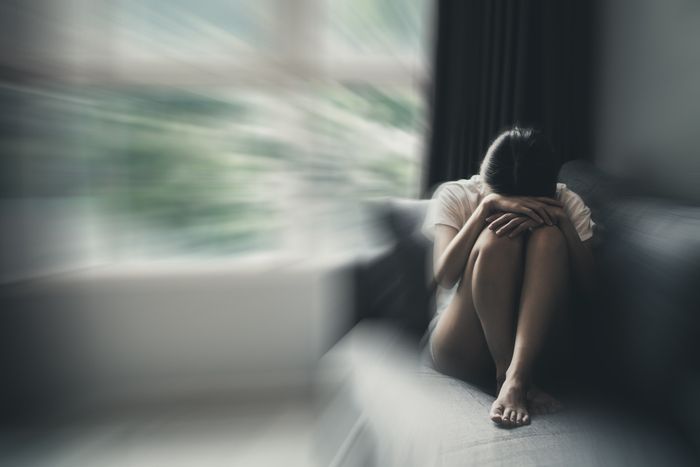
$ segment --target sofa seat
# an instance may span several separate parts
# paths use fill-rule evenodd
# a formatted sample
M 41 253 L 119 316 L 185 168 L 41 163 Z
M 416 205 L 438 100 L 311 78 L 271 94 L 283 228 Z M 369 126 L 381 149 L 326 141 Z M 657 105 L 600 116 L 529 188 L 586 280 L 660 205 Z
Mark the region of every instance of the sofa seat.
M 635 466 L 688 465 L 670 437 L 633 421 L 582 407 L 569 409 L 557 414 L 535 416 L 531 425 L 514 429 L 501 428 L 490 421 L 487 416 L 493 397 L 474 386 L 439 373 L 429 367 L 422 356 L 414 351 L 414 345 L 393 328 L 377 324 L 360 323 L 324 357 L 323 371 L 341 375 L 339 386 L 325 408 L 328 417 L 321 417 L 319 439 L 325 450 L 333 453 L 321 461 L 322 465 L 347 466 L 516 466 Z M 343 437 L 336 432 L 339 425 L 347 426 Z M 335 439 L 329 434 L 335 432 Z

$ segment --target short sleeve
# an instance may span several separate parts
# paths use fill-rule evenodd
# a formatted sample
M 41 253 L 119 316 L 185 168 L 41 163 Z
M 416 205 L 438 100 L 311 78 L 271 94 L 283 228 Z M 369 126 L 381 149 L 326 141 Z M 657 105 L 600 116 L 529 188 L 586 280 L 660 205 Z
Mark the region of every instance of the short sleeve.
M 579 195 L 570 190 L 566 189 L 566 193 L 563 200 L 564 204 L 564 208 L 572 222 L 582 242 L 588 240 L 593 237 L 595 225 L 591 217 L 591 210 L 583 201 Z
M 453 182 L 449 182 L 441 185 L 435 192 L 431 200 L 422 230 L 428 237 L 433 238 L 434 236 L 435 225 L 441 224 L 450 226 L 458 230 L 465 224 L 464 214 L 464 210 L 460 194 L 460 188 Z

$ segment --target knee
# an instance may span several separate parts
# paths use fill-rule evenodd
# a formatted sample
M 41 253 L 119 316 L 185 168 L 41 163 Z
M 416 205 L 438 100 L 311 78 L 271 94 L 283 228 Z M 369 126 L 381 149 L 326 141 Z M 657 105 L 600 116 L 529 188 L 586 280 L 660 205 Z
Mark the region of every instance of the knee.
M 513 238 L 506 236 L 499 236 L 489 229 L 484 229 L 477 241 L 476 248 L 478 251 L 479 255 L 506 257 L 520 254 L 524 246 L 523 236 L 520 236 Z
M 528 248 L 538 248 L 536 249 L 558 254 L 565 254 L 567 246 L 565 237 L 559 228 L 555 226 L 543 226 L 533 230 L 529 235 L 528 242 Z

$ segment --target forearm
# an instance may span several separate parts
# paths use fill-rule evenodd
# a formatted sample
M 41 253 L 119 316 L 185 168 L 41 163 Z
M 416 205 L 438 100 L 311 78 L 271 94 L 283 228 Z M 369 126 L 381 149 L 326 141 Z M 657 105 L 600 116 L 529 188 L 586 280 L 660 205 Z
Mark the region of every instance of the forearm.
M 479 235 L 485 226 L 486 210 L 483 204 L 480 204 L 457 234 L 450 242 L 439 257 L 435 258 L 434 264 L 435 278 L 438 284 L 448 288 L 453 286 L 457 283 L 463 272 L 470 253 Z
M 569 219 L 559 225 L 566 239 L 574 285 L 584 296 L 591 297 L 595 292 L 594 269 L 594 264 L 592 252 L 589 245 L 584 244 L 581 240 L 574 226 Z

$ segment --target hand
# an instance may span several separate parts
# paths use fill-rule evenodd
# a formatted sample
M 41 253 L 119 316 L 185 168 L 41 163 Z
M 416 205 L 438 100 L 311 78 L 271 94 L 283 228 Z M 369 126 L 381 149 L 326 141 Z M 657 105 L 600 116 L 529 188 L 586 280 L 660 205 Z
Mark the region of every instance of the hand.
M 564 221 L 569 220 L 569 218 L 561 204 L 557 205 L 548 205 L 546 209 L 549 215 L 552 220 L 554 225 L 560 225 Z
M 561 209 L 564 205 L 556 199 L 545 197 L 511 197 L 490 193 L 482 201 L 487 219 L 492 214 L 499 212 L 503 212 L 523 215 L 531 219 L 539 225 L 545 224 L 550 225 L 554 225 L 556 220 L 561 213 L 555 211 L 555 208 Z
M 489 224 L 488 228 L 494 231 L 497 236 L 507 235 L 511 238 L 514 238 L 526 231 L 530 231 L 543 225 L 535 221 L 531 218 L 524 215 L 509 213 L 495 213 L 485 219 Z

